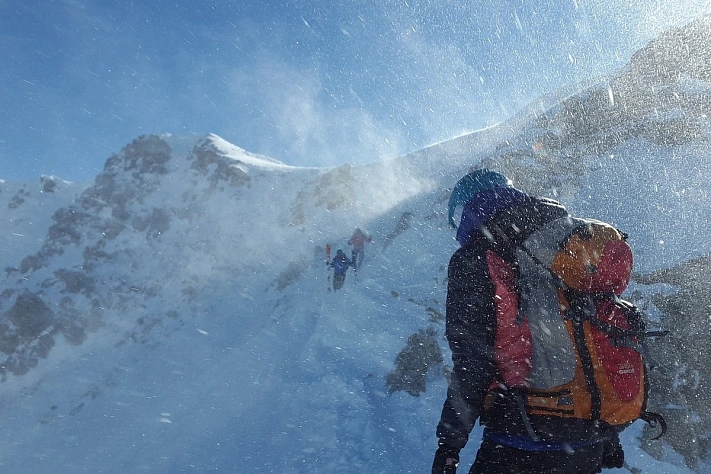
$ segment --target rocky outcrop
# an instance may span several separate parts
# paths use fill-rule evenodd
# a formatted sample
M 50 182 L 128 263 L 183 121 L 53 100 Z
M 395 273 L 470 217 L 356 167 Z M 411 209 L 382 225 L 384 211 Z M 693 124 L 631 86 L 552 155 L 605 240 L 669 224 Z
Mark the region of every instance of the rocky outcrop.
M 683 456 L 688 466 L 694 468 L 711 450 L 708 434 L 711 430 L 711 346 L 707 343 L 711 338 L 711 326 L 709 322 L 709 311 L 711 307 L 711 256 L 705 256 L 647 275 L 640 275 L 635 279 L 641 284 L 671 287 L 673 291 L 658 291 L 650 300 L 661 312 L 661 326 L 670 331 L 669 335 L 651 341 L 650 347 L 658 367 L 652 371 L 654 408 L 662 412 L 671 426 L 664 440 Z M 662 456 L 661 442 L 649 441 L 646 445 L 648 452 Z

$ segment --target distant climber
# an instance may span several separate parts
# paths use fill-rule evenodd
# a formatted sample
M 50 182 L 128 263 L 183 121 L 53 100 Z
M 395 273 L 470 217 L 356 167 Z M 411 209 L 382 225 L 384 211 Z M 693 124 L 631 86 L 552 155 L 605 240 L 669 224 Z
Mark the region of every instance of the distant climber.
M 357 227 L 347 244 L 352 246 L 352 262 L 355 270 L 357 271 L 362 265 L 364 257 L 364 250 L 365 244 L 372 241 L 371 237 L 361 230 L 361 229 Z
M 331 262 L 330 265 L 334 270 L 333 279 L 333 290 L 336 291 L 342 288 L 345 280 L 347 270 L 352 264 L 351 260 L 349 260 L 341 249 L 338 249 L 336 255 Z

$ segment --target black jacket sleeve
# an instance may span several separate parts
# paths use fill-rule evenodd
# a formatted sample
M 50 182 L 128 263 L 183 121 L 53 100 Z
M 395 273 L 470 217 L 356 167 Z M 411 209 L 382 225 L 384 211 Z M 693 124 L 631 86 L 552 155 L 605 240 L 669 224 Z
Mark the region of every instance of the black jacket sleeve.
M 466 444 L 470 432 L 481 413 L 484 401 L 490 385 L 496 374 L 496 368 L 494 360 L 494 349 L 496 326 L 496 316 L 494 302 L 494 288 L 488 270 L 485 239 L 481 239 L 456 251 L 450 260 L 448 272 L 448 287 L 446 307 L 446 334 L 452 352 L 453 370 L 437 433 L 441 445 L 460 449 Z

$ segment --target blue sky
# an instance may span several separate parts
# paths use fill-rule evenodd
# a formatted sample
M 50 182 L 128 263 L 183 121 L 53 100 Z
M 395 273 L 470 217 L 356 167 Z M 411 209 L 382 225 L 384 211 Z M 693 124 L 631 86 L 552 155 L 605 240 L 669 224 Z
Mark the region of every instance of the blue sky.
M 89 180 L 102 170 L 105 160 L 138 135 L 152 133 L 214 133 L 243 148 L 298 166 L 333 166 L 343 163 L 365 163 L 415 150 L 426 145 L 499 122 L 539 95 L 620 68 L 634 51 L 664 29 L 686 23 L 709 10 L 709 0 L 652 1 L 584 0 L 533 2 L 524 0 L 338 1 L 203 0 L 199 1 L 0 0 L 0 124 L 0 179 L 34 179 L 41 174 L 53 174 L 72 181 Z

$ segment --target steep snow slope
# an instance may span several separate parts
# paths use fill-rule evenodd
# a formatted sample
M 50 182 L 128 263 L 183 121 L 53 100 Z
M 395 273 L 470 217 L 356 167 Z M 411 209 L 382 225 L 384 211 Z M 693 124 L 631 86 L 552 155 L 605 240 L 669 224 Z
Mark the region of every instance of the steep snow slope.
M 69 205 L 90 183 L 69 183 L 56 177 L 42 176 L 37 181 L 30 183 L 7 182 L 0 180 L 0 207 L 3 211 L 2 215 L 3 223 L 0 235 L 0 254 L 5 262 L 30 252 L 36 247 L 40 246 L 52 221 L 52 216 L 57 209 Z

